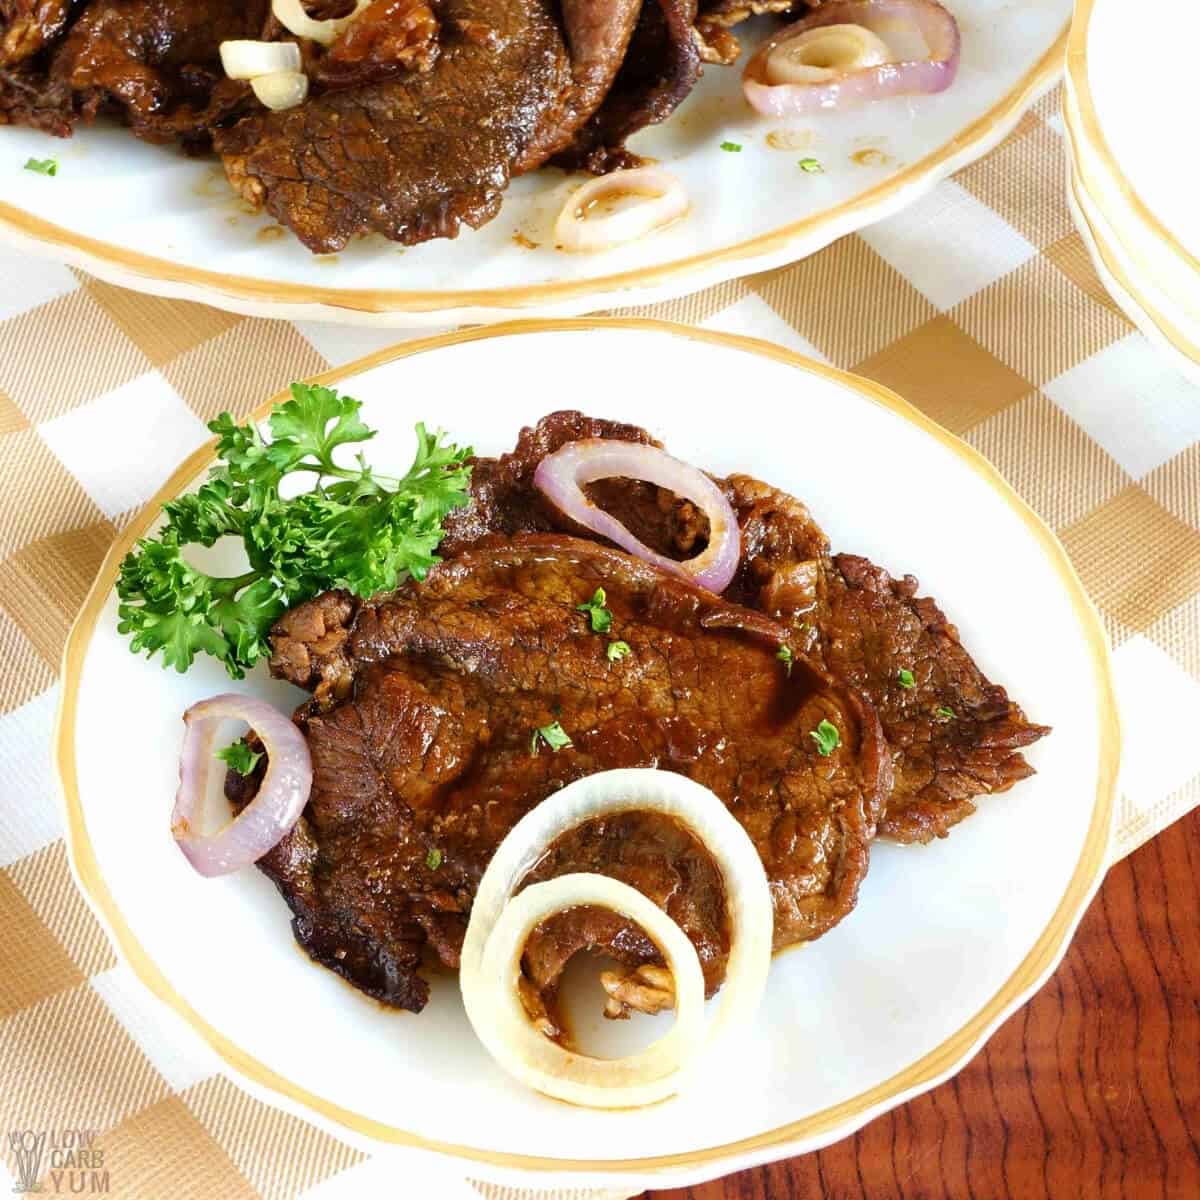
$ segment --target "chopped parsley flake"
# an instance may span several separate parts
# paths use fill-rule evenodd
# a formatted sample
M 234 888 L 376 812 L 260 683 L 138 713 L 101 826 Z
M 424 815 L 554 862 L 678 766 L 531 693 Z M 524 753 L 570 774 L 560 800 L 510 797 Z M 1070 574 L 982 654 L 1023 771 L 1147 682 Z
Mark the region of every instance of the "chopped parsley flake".
M 443 861 L 443 852 L 437 847 L 429 849 L 425 859 L 425 864 L 429 870 L 437 870 L 441 865 Z
M 740 153 L 744 147 L 739 143 L 727 140 L 720 143 L 720 150 L 733 153 Z
M 30 171 L 52 177 L 56 176 L 58 171 L 58 160 L 54 158 L 36 159 L 31 157 L 24 163 L 24 169 Z
M 827 720 L 822 720 L 815 731 L 811 731 L 809 736 L 816 742 L 818 753 L 824 757 L 828 757 L 841 743 L 840 734 L 836 726 Z
M 953 709 L 944 706 L 936 709 L 936 715 L 944 718 L 950 720 L 956 719 L 956 714 Z
M 813 174 L 818 173 L 823 173 L 824 169 L 820 161 L 815 158 L 807 157 L 799 160 L 798 165 L 804 172 Z
M 786 645 L 781 645 L 776 654 L 776 658 L 785 665 L 787 675 L 790 677 L 794 661 L 794 656 L 790 647 Z
M 572 741 L 559 722 L 557 721 L 534 730 L 531 740 L 531 754 L 537 754 L 539 746 L 539 741 L 550 747 L 552 751 L 556 753 L 563 748 L 573 746 Z
M 249 776 L 263 756 L 262 753 L 252 751 L 244 740 L 238 740 L 221 750 L 217 751 L 216 757 L 225 762 L 230 769 L 243 776 Z
M 607 633 L 611 627 L 612 621 L 612 612 L 606 608 L 606 594 L 602 587 L 596 589 L 590 601 L 585 602 L 576 606 L 578 611 L 589 614 L 592 631 L 598 633 Z
M 901 668 L 898 673 L 898 679 L 901 687 L 907 689 L 911 689 L 915 687 L 915 678 L 913 672 L 906 668 Z
M 614 662 L 618 661 L 631 654 L 631 648 L 627 642 L 620 640 L 610 642 L 606 650 L 606 656 L 609 662 Z

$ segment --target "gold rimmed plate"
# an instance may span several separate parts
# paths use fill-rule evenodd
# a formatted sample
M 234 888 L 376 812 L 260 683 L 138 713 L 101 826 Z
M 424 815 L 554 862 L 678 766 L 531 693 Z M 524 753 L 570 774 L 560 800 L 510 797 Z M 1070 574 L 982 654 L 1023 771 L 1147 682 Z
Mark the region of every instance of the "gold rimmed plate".
M 441 1156 L 458 1170 L 515 1184 L 571 1183 L 640 1189 L 698 1180 L 825 1145 L 956 1071 L 1054 968 L 1105 869 L 1119 741 L 1104 632 L 1062 550 L 1048 530 L 979 456 L 887 390 L 765 343 L 646 321 L 525 322 L 407 343 L 322 378 L 364 402 L 363 418 L 380 432 L 370 451 L 375 464 L 406 460 L 415 420 L 436 422 L 483 454 L 509 447 L 519 427 L 564 404 L 648 427 L 677 454 L 715 472 L 748 471 L 804 498 L 837 547 L 865 554 L 899 574 L 912 570 L 943 605 L 988 673 L 1006 683 L 1033 718 L 1055 728 L 1029 755 L 1039 774 L 990 800 L 947 839 L 919 849 L 877 843 L 857 910 L 822 940 L 775 960 L 762 1013 L 735 1057 L 739 1065 L 671 1101 L 637 1112 L 591 1112 L 557 1104 L 517 1086 L 487 1058 L 466 1023 L 453 976 L 435 977 L 431 1002 L 420 1016 L 385 1011 L 307 961 L 292 943 L 285 904 L 257 871 L 204 881 L 190 871 L 168 833 L 183 708 L 231 685 L 214 663 L 200 662 L 183 677 L 133 656 L 117 631 L 114 580 L 122 554 L 155 524 L 161 502 L 196 485 L 212 460 L 209 446 L 185 461 L 109 554 L 68 642 L 57 747 L 72 863 L 81 887 L 135 974 L 215 1048 L 232 1078 L 255 1094 L 368 1148 Z M 288 706 L 297 694 L 258 671 L 236 686 Z M 137 729 L 137 754 L 113 754 Z
M 1071 0 L 1012 5 L 1004 0 L 949 0 L 965 36 L 962 67 L 956 84 L 943 95 L 900 99 L 783 124 L 755 116 L 740 95 L 740 69 L 709 67 L 694 93 L 670 120 L 639 135 L 631 145 L 677 174 L 692 197 L 690 213 L 667 231 L 603 254 L 567 254 L 555 249 L 551 230 L 556 213 L 578 181 L 556 170 L 537 171 L 512 183 L 499 216 L 480 230 L 406 250 L 377 238 L 363 239 L 335 256 L 313 257 L 267 218 L 243 211 L 215 163 L 186 158 L 166 148 L 145 145 L 113 126 L 82 129 L 67 143 L 18 127 L 0 128 L 0 142 L 13 169 L 0 172 L 0 237 L 123 286 L 260 316 L 404 327 L 444 326 L 525 316 L 559 316 L 665 299 L 805 257 L 836 238 L 892 214 L 992 147 L 1060 74 Z M 58 156 L 59 172 L 52 178 L 18 169 L 22 161 Z M 752 46 L 774 27 L 761 21 L 742 27 L 743 41 Z M 797 165 L 810 157 L 824 170 L 812 174 Z

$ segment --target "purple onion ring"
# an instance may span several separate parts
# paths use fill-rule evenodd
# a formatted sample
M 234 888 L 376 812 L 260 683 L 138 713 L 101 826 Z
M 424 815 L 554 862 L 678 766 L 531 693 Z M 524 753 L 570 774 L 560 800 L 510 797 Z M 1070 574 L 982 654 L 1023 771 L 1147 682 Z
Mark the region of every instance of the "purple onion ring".
M 675 575 L 719 593 L 732 581 L 740 558 L 740 532 L 736 514 L 717 484 L 700 470 L 673 457 L 654 446 L 611 439 L 586 439 L 568 443 L 539 462 L 533 483 L 567 518 L 603 537 L 632 554 Z M 588 483 L 619 476 L 656 484 L 696 504 L 708 517 L 710 528 L 708 546 L 697 556 L 682 563 L 657 553 L 636 538 L 624 524 L 591 502 L 582 490 Z
M 743 71 L 743 91 L 750 105 L 764 115 L 781 118 L 808 115 L 840 108 L 852 103 L 876 100 L 901 95 L 938 93 L 952 86 L 961 58 L 961 36 L 955 17 L 935 0 L 833 0 L 803 19 L 783 28 L 756 50 Z M 766 61 L 774 48 L 806 31 L 836 24 L 856 24 L 887 40 L 886 33 L 901 21 L 919 30 L 931 52 L 928 59 L 891 62 L 849 73 L 824 83 L 804 84 L 770 84 L 766 77 Z
M 180 764 L 180 781 L 171 821 L 172 834 L 184 855 L 199 874 L 210 877 L 225 874 L 255 862 L 276 845 L 294 827 L 308 799 L 312 784 L 312 762 L 304 736 L 291 720 L 260 699 L 224 693 L 193 705 L 183 714 L 186 728 Z M 214 742 L 221 723 L 231 718 L 247 721 L 262 742 L 268 756 L 268 769 L 253 800 L 217 832 L 205 836 L 192 829 L 206 798 L 209 775 L 214 759 Z

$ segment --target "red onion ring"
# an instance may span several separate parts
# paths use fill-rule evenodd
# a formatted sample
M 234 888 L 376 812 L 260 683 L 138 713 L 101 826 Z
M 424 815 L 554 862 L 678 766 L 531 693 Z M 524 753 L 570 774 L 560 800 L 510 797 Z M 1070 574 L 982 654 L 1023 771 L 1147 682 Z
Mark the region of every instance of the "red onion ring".
M 534 476 L 534 484 L 566 517 L 640 558 L 714 592 L 722 592 L 732 580 L 740 558 L 740 531 L 735 511 L 717 485 L 700 470 L 669 455 L 655 446 L 609 439 L 585 439 L 567 444 L 540 461 Z M 636 538 L 625 525 L 590 501 L 582 490 L 589 483 L 612 477 L 625 477 L 659 485 L 689 500 L 704 511 L 710 523 L 709 543 L 701 554 L 682 563 L 657 553 Z
M 202 875 L 210 877 L 225 874 L 256 861 L 276 845 L 294 826 L 308 800 L 312 784 L 312 762 L 304 736 L 291 720 L 263 701 L 235 694 L 222 694 L 195 704 L 183 714 L 186 728 L 180 764 L 180 782 L 172 815 L 172 834 L 189 863 Z M 205 801 L 214 754 L 214 742 L 221 723 L 229 718 L 247 721 L 262 742 L 268 756 L 268 768 L 254 799 L 221 829 L 209 836 L 193 832 L 192 825 Z
M 876 100 L 901 95 L 938 93 L 950 87 L 957 75 L 961 54 L 961 36 L 955 17 L 935 0 L 833 0 L 803 19 L 780 30 L 754 52 L 743 73 L 743 91 L 750 105 L 764 115 L 782 118 L 807 115 L 839 108 L 851 103 Z M 806 31 L 837 24 L 857 24 L 886 40 L 899 21 L 919 30 L 932 55 L 928 59 L 891 62 L 849 73 L 823 84 L 769 84 L 766 74 L 766 59 L 776 47 Z

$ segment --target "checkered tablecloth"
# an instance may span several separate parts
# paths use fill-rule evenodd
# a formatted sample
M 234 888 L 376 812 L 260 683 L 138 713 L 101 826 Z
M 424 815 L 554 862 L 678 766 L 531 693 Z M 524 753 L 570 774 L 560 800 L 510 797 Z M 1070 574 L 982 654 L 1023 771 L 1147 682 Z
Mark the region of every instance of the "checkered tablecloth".
M 57 265 L 0 252 L 0 1076 L 0 1190 L 16 1168 L 9 1130 L 92 1131 L 115 1196 L 285 1199 L 349 1194 L 472 1195 L 466 1182 L 400 1184 L 374 1161 L 300 1121 L 247 1097 L 221 1075 L 211 1052 L 143 993 L 113 952 L 70 881 L 49 756 L 59 657 L 69 627 L 110 541 L 180 460 L 208 437 L 203 423 L 223 408 L 242 413 L 289 382 L 396 340 L 392 334 L 262 321 L 122 291 Z M 1180 380 L 1110 302 L 1093 273 L 1066 211 L 1057 96 L 1042 101 L 1004 145 L 902 214 L 791 267 L 732 283 L 650 310 L 654 316 L 764 337 L 887 383 L 989 457 L 1061 538 L 1108 625 L 1125 725 L 1126 753 L 1115 855 L 1125 854 L 1200 800 L 1200 391 Z

